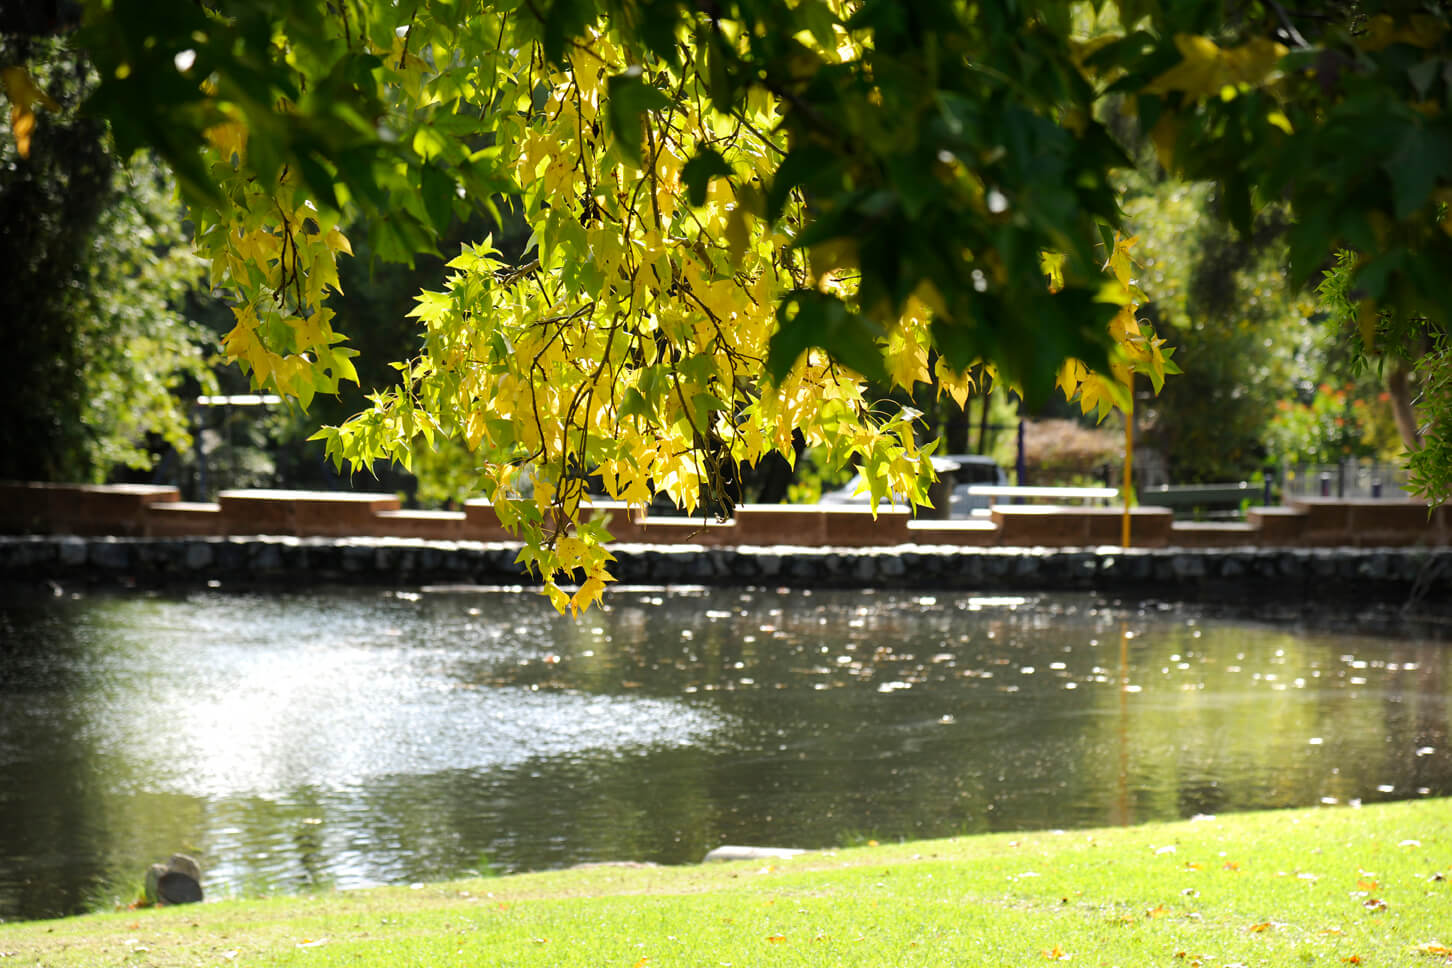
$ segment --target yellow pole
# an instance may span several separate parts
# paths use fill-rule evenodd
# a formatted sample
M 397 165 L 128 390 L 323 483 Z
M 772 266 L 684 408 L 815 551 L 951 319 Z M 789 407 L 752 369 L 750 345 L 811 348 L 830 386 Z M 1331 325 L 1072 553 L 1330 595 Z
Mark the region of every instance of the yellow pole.
M 1125 455 L 1123 469 L 1122 496 L 1123 506 L 1121 536 L 1121 547 L 1128 549 L 1131 545 L 1131 512 L 1133 448 L 1134 401 L 1133 392 L 1133 375 L 1131 372 L 1129 380 L 1128 404 L 1125 413 Z
M 1129 724 L 1128 699 L 1129 672 L 1128 649 L 1129 634 L 1126 620 L 1121 620 L 1119 647 L 1119 713 L 1118 744 L 1119 754 L 1116 810 L 1112 822 L 1121 826 L 1129 826 L 1131 819 L 1129 784 L 1129 746 L 1128 742 Z

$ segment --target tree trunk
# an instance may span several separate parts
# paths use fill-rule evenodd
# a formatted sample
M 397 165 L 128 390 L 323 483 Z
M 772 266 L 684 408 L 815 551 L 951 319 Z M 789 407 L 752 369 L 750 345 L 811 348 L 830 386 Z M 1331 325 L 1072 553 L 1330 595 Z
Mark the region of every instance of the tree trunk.
M 1395 421 L 1400 437 L 1408 451 L 1415 451 L 1421 448 L 1421 436 L 1415 411 L 1412 402 L 1412 393 L 1410 379 L 1410 363 L 1403 360 L 1395 360 L 1391 364 L 1386 377 L 1386 385 L 1389 393 Z

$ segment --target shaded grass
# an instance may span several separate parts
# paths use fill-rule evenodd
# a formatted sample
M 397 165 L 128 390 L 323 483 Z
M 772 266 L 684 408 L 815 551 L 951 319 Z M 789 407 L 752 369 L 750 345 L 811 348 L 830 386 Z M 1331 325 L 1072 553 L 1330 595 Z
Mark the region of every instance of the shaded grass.
M 808 854 L 791 860 L 675 868 L 600 867 L 424 886 L 114 913 L 0 927 L 0 966 L 402 966 L 606 966 L 1031 965 L 1060 960 L 1093 965 L 1445 965 L 1452 942 L 1452 800 L 1263 813 L 1110 830 L 980 836 Z

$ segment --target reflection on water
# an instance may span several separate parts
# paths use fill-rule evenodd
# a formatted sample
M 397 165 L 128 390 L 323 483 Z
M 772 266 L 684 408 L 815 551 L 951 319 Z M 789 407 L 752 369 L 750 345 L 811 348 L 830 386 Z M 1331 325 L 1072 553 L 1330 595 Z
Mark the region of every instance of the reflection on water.
M 345 590 L 269 596 L 219 593 L 39 598 L 14 589 L 0 597 L 0 918 L 49 916 L 80 909 L 179 848 L 201 855 L 210 894 L 419 880 L 483 869 L 533 869 L 597 860 L 694 861 L 722 841 L 815 846 L 1010 828 L 1090 826 L 1253 808 L 1452 794 L 1446 690 L 1452 651 L 1425 629 L 1400 624 L 1371 635 L 1337 627 L 1215 618 L 1195 609 L 1109 605 L 1079 594 L 1010 598 L 843 591 L 624 589 L 578 623 L 558 617 L 537 594 L 502 589 Z

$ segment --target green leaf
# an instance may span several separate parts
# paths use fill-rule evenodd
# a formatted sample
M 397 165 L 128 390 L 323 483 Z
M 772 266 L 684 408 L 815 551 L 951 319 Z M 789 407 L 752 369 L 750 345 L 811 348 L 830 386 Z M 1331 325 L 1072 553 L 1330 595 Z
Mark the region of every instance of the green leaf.
M 681 16 L 681 8 L 671 0 L 643 0 L 638 22 L 641 37 L 649 51 L 673 67 L 679 61 L 676 32 Z
M 1249 187 L 1243 176 L 1235 172 L 1225 180 L 1224 186 L 1226 210 L 1229 221 L 1243 237 L 1249 238 L 1251 232 L 1253 216 Z
M 542 19 L 543 41 L 546 57 L 553 62 L 559 63 L 563 56 L 565 47 L 569 39 L 581 35 L 584 29 L 599 15 L 595 5 L 587 0 L 556 0 L 548 4 L 542 15 L 535 4 L 522 5 L 520 12 L 523 16 L 527 10 Z
M 784 210 L 791 191 L 798 186 L 825 185 L 835 182 L 841 161 L 838 156 L 817 145 L 809 143 L 792 149 L 778 167 L 767 193 L 767 220 L 775 222 Z
M 705 202 L 710 179 L 716 176 L 730 177 L 733 171 L 721 155 L 713 149 L 707 147 L 702 149 L 682 167 L 682 178 L 687 187 L 689 204 L 696 208 L 702 206 Z
M 830 49 L 836 46 L 835 24 L 840 23 L 829 6 L 822 0 L 805 0 L 795 11 L 797 17 L 806 27 L 818 44 L 825 48 Z
M 723 113 L 728 113 L 733 109 L 735 92 L 731 69 L 732 56 L 727 51 L 719 29 L 708 29 L 706 33 L 705 56 L 707 71 L 707 87 L 713 106 Z
M 860 314 L 853 312 L 837 297 L 814 290 L 799 289 L 788 294 L 778 307 L 777 316 L 779 328 L 770 341 L 766 371 L 773 382 L 781 382 L 802 354 L 811 348 L 820 348 L 832 358 L 855 371 L 868 381 L 886 383 L 888 378 L 878 343 L 883 334 L 881 327 Z
M 664 93 L 646 83 L 640 65 L 634 65 L 622 73 L 608 78 L 608 115 L 611 128 L 622 157 L 638 168 L 641 163 L 641 122 L 649 111 L 665 109 L 671 107 L 671 101 Z
M 1395 153 L 1382 165 L 1392 182 L 1395 211 L 1397 218 L 1406 218 L 1422 205 L 1448 166 L 1448 160 L 1452 153 L 1452 139 L 1443 131 L 1419 125 L 1407 127 Z
M 659 419 L 655 408 L 641 393 L 638 389 L 631 387 L 625 391 L 621 398 L 618 414 L 620 420 L 633 416 L 639 417 L 652 421 Z
M 434 165 L 423 165 L 420 171 L 421 187 L 424 206 L 434 229 L 441 235 L 446 232 L 452 220 L 454 202 L 457 197 L 456 185 L 449 173 Z

